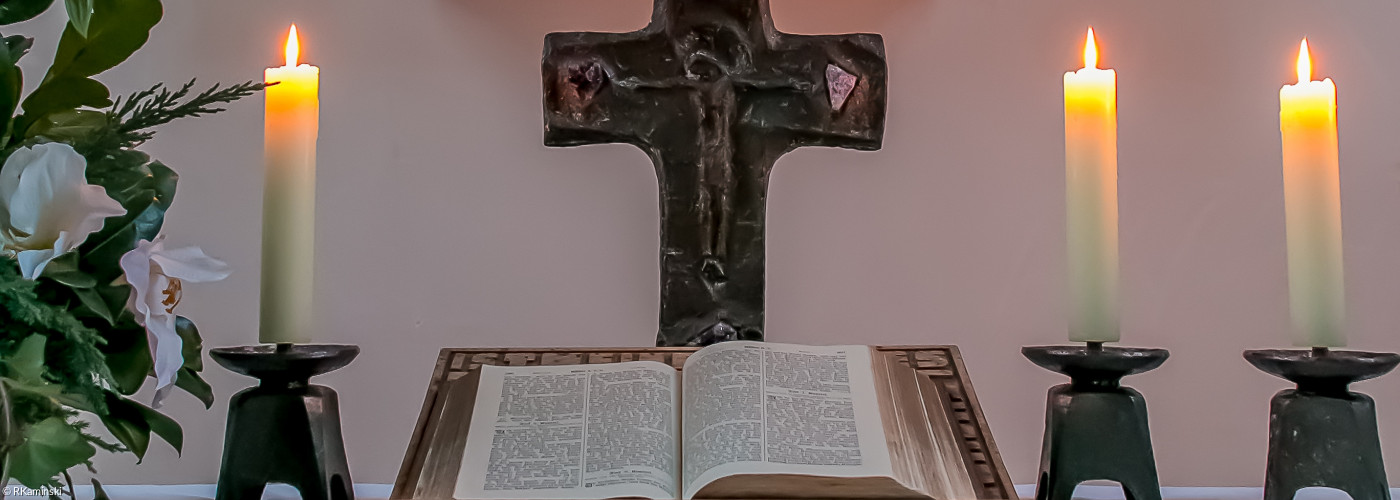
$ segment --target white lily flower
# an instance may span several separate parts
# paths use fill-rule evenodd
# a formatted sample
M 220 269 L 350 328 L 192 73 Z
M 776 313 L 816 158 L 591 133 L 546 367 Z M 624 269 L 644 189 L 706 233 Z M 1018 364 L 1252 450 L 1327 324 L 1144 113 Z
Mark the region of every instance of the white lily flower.
M 120 265 L 124 272 L 123 278 L 133 289 L 127 305 L 135 314 L 137 322 L 146 327 L 152 351 L 157 382 L 153 406 L 158 408 L 169 393 L 184 362 L 182 353 L 183 343 L 176 330 L 176 316 L 174 309 L 181 299 L 182 281 L 205 282 L 221 280 L 231 274 L 227 264 L 206 255 L 200 248 L 192 246 L 166 250 L 162 234 L 153 241 L 140 240 L 135 248 L 121 257 Z
M 106 218 L 124 215 L 126 210 L 99 186 L 88 184 L 85 176 L 86 160 L 69 145 L 61 143 L 47 143 L 19 149 L 13 152 L 0 168 L 0 232 L 5 253 L 18 259 L 23 278 L 34 280 L 50 261 L 79 247 L 90 234 L 101 229 Z

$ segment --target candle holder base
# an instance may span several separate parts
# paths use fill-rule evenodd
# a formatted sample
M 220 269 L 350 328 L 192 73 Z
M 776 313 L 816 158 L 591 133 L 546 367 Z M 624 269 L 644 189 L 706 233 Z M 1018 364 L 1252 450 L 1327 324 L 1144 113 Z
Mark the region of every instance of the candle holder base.
M 231 398 L 223 454 L 216 495 L 216 500 L 258 500 L 267 483 L 284 483 L 296 487 L 305 500 L 353 500 L 354 494 L 342 437 L 336 392 L 328 387 L 308 383 L 311 377 L 345 367 L 359 354 L 359 347 L 350 345 L 292 345 L 283 344 L 210 349 L 210 355 L 217 363 L 234 372 L 260 379 L 260 385 L 240 391 Z
M 1161 365 L 1170 353 L 1164 349 L 1116 348 L 1092 344 L 1088 346 L 1062 346 L 1022 347 L 1023 355 L 1038 366 L 1069 376 L 1072 382 L 1052 387 L 1048 393 L 1046 424 L 1035 500 L 1070 500 L 1077 484 L 1091 480 L 1111 480 L 1119 482 L 1129 500 L 1161 500 L 1161 493 L 1151 443 L 1144 397 L 1134 389 L 1119 385 L 1122 377 L 1151 370 Z
M 1291 500 L 1300 488 L 1319 486 L 1344 490 L 1353 500 L 1390 500 L 1390 495 L 1382 459 L 1374 401 L 1367 395 L 1349 391 L 1348 384 L 1384 375 L 1400 364 L 1400 354 L 1316 350 L 1252 350 L 1243 352 L 1245 359 L 1260 370 L 1295 383 L 1298 387 L 1277 392 L 1271 400 L 1269 444 L 1265 479 L 1264 500 Z

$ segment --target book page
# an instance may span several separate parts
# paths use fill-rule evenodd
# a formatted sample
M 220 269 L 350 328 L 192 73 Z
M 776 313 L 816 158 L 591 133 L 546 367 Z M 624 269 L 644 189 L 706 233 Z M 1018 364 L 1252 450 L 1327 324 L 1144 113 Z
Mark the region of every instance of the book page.
M 805 346 L 755 342 L 727 342 L 704 348 L 685 361 L 683 410 L 684 498 L 689 499 L 706 484 L 718 478 L 735 474 L 804 474 L 840 477 L 891 476 L 892 469 L 875 393 L 868 346 Z
M 887 442 L 891 450 L 891 462 L 897 476 L 905 486 L 942 500 L 977 499 L 976 490 L 959 446 L 961 433 L 956 434 L 939 384 L 920 374 L 912 367 L 890 356 L 878 354 L 872 357 L 881 407 L 890 411 L 884 413 Z
M 484 366 L 453 498 L 462 499 L 517 498 L 546 499 L 630 497 L 675 499 L 678 492 L 678 372 L 664 363 L 646 361 L 588 365 L 514 367 Z

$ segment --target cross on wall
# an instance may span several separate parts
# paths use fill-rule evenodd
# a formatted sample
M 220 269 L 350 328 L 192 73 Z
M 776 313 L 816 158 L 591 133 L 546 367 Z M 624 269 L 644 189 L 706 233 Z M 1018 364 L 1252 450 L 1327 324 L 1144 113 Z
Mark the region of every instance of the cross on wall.
M 882 38 L 875 34 L 792 35 L 774 29 L 767 0 L 656 0 L 650 25 L 633 33 L 550 33 L 546 38 L 542 64 L 546 146 L 624 143 L 639 147 L 651 157 L 660 184 L 661 232 L 661 304 L 657 346 L 702 345 L 728 340 L 762 340 L 764 303 L 764 231 L 767 188 L 773 164 L 784 154 L 799 147 L 818 146 L 873 150 L 881 148 L 886 102 L 886 68 Z

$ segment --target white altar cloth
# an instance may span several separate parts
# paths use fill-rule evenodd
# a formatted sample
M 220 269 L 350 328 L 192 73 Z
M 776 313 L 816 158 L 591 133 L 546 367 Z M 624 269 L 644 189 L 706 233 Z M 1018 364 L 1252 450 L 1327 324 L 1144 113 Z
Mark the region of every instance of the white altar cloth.
M 112 500 L 209 500 L 214 498 L 215 485 L 104 485 Z M 1163 487 L 1163 500 L 1261 500 L 1262 488 L 1254 487 Z M 1123 500 L 1121 488 L 1115 486 L 1082 485 L 1076 491 L 1076 500 Z M 392 488 L 389 484 L 356 484 L 355 491 L 357 500 L 387 500 Z M 1348 496 L 1339 491 L 1322 488 L 1309 488 L 1302 491 L 1294 500 L 1346 500 Z M 263 500 L 296 500 L 300 498 L 295 489 L 285 485 L 269 485 L 263 496 Z M 1032 499 L 1034 495 L 1034 485 L 1017 485 L 1017 493 L 1024 499 Z M 79 500 L 89 500 L 93 498 L 91 487 L 78 486 L 78 496 Z M 10 495 L 5 500 L 22 500 L 28 498 L 42 498 Z M 1400 488 L 1392 488 L 1392 497 L 1400 498 Z

